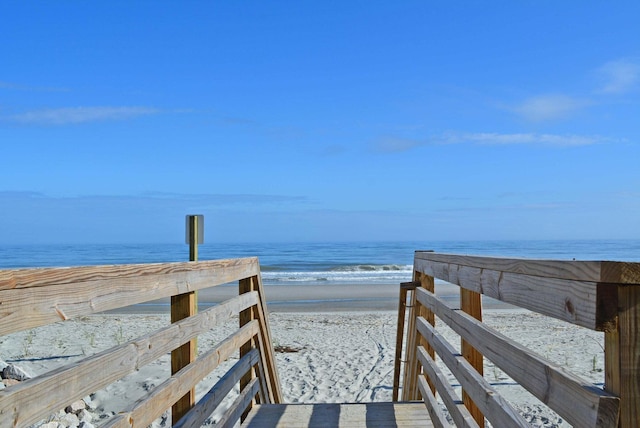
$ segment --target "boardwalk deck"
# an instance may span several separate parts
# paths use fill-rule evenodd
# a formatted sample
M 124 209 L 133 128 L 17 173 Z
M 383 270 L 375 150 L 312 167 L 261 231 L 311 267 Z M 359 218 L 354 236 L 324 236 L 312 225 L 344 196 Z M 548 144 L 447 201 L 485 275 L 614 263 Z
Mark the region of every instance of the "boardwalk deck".
M 409 403 L 375 402 L 377 403 L 335 404 L 267 404 L 254 406 L 242 427 L 263 428 L 285 427 L 290 428 L 368 427 L 403 428 L 420 427 L 425 428 L 434 427 L 423 402 Z

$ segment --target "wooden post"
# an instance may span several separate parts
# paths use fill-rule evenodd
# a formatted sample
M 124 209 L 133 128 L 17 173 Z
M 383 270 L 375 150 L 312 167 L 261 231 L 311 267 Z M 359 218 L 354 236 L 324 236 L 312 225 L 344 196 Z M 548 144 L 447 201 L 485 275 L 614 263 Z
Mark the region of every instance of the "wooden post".
M 624 428 L 640 427 L 640 362 L 640 310 L 640 285 L 618 285 L 618 317 L 616 330 L 605 331 L 605 390 L 620 397 L 620 410 L 619 427 Z
M 239 324 L 240 328 L 256 318 L 255 313 L 252 308 L 248 308 L 248 309 L 241 311 L 239 315 Z M 255 289 L 254 279 L 251 277 L 239 281 L 239 294 L 249 293 Z M 240 380 L 240 391 L 242 392 L 255 377 L 255 373 L 252 367 Z M 240 350 L 240 358 L 249 353 L 254 346 L 252 339 L 241 345 Z M 241 417 L 241 422 L 244 421 L 252 407 L 253 399 Z
M 197 296 L 196 292 L 189 292 L 171 297 L 171 322 L 174 323 L 197 313 Z M 196 360 L 197 342 L 195 339 L 172 351 L 171 356 L 171 371 L 172 375 Z M 187 217 L 187 239 L 190 249 L 189 254 L 189 261 L 198 261 L 198 246 L 199 228 L 203 226 L 198 223 L 198 217 L 203 217 L 192 215 Z M 195 405 L 195 389 L 192 389 L 177 401 L 172 407 L 172 424 L 174 425 Z
M 418 277 L 420 281 L 420 287 L 431 293 L 435 293 L 435 278 L 425 274 L 423 274 Z M 435 326 L 435 314 L 429 309 L 419 304 L 418 301 L 419 309 L 419 316 L 423 317 L 427 322 L 433 326 Z M 435 351 L 425 338 L 421 336 L 420 337 L 419 345 L 423 346 L 432 359 L 435 361 Z M 433 395 L 435 396 L 436 390 L 434 381 L 427 376 L 427 382 Z
M 460 288 L 460 305 L 462 310 L 476 319 L 482 322 L 482 312 L 481 295 L 476 292 L 462 288 Z M 461 339 L 461 350 L 464 357 L 475 369 L 481 375 L 483 375 L 483 355 L 463 339 Z M 479 427 L 484 427 L 484 416 L 463 389 L 462 396 L 464 404 L 472 415 Z
M 417 389 L 417 375 L 415 374 L 417 370 L 417 348 L 416 343 L 417 337 L 416 322 L 417 314 L 416 310 L 417 300 L 415 290 L 411 290 L 409 305 L 409 317 L 407 329 L 407 338 L 404 355 L 405 356 L 403 382 L 402 385 L 402 401 L 408 401 L 415 400 L 415 392 Z M 414 278 L 415 281 L 415 273 Z
M 420 400 L 421 396 L 418 387 L 418 377 L 421 373 L 417 356 L 417 347 L 422 345 L 433 359 L 435 355 L 435 352 L 425 339 L 417 333 L 416 326 L 416 321 L 418 317 L 424 317 L 431 325 L 435 325 L 435 316 L 430 310 L 424 307 L 416 300 L 415 289 L 411 294 L 407 343 L 405 351 L 405 368 L 402 399 L 405 401 Z M 434 277 L 414 271 L 414 281 L 420 284 L 421 287 L 430 292 L 434 293 Z M 435 394 L 435 387 L 431 380 L 427 379 L 431 389 Z
M 404 341 L 404 334 L 407 300 L 407 290 L 414 290 L 420 284 L 417 282 L 400 283 L 400 289 L 398 307 L 397 332 L 396 337 L 396 349 L 394 367 L 394 376 L 392 396 L 392 401 L 397 402 L 399 398 L 400 379 L 400 375 L 402 364 L 402 348 Z

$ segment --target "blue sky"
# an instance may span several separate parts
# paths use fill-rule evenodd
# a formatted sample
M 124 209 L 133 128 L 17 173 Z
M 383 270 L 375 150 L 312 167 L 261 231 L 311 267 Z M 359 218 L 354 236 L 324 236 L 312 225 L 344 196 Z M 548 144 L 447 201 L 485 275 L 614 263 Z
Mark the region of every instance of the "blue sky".
M 179 242 L 184 239 L 184 214 L 205 214 L 207 242 L 260 241 L 534 239 L 640 238 L 640 55 L 639 2 L 539 1 L 493 2 L 355 2 L 19 2 L 0 3 L 0 244 L 55 243 Z

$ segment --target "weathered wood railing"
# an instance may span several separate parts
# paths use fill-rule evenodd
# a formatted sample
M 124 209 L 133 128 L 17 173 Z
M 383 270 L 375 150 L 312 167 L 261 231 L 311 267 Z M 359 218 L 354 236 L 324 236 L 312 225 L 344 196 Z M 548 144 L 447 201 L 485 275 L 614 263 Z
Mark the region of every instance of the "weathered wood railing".
M 498 427 L 529 426 L 517 411 L 482 377 L 483 356 L 489 360 L 575 427 L 617 427 L 630 428 L 640 426 L 640 263 L 530 260 L 449 255 L 430 252 L 416 252 L 414 262 L 414 281 L 401 285 L 398 324 L 398 340 L 394 384 L 394 401 L 399 399 L 405 308 L 410 308 L 407 332 L 401 400 L 424 400 L 435 426 L 448 426 L 436 400 L 438 394 L 457 426 L 484 426 L 485 418 Z M 605 381 L 603 390 L 556 365 L 482 323 L 482 294 L 495 299 L 590 329 L 604 332 L 605 356 Z M 434 294 L 434 278 L 460 286 L 460 310 L 451 308 Z M 436 317 L 461 336 L 461 353 L 454 349 L 434 327 Z M 435 362 L 436 354 L 456 378 L 464 391 L 461 401 Z
M 257 257 L 240 259 L 199 262 L 135 265 L 8 270 L 0 271 L 0 336 L 76 317 L 183 294 L 239 280 L 239 296 L 144 336 L 0 391 L 0 427 L 27 426 L 47 417 L 75 401 L 110 384 L 183 345 L 235 315 L 239 315 L 240 329 L 181 369 L 140 400 L 108 420 L 104 426 L 111 427 L 147 426 L 192 390 L 195 385 L 235 352 L 240 351 L 240 359 L 200 401 L 182 414 L 175 426 L 186 427 L 199 427 L 239 381 L 240 394 L 218 423 L 219 426 L 231 426 L 250 409 L 253 401 L 264 403 L 280 403 L 281 395 Z

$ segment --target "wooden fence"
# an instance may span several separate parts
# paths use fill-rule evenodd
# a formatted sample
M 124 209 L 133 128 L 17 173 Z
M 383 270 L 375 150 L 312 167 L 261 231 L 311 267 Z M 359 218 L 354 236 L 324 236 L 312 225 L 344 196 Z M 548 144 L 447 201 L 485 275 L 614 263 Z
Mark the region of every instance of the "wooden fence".
M 429 252 L 416 252 L 414 262 L 414 282 L 401 284 L 393 400 L 424 400 L 435 426 L 448 426 L 437 400 L 438 395 L 458 427 L 484 427 L 485 418 L 497 427 L 529 426 L 513 407 L 483 377 L 483 358 L 487 358 L 573 426 L 580 427 L 617 427 L 630 428 L 640 426 L 640 263 L 527 260 L 452 255 Z M 560 367 L 482 323 L 481 294 L 486 296 L 551 317 L 594 330 L 604 333 L 605 366 L 604 389 L 599 388 Z M 451 308 L 434 293 L 434 278 L 460 286 L 460 310 Z M 436 318 L 447 325 L 461 337 L 460 353 L 435 329 Z M 463 391 L 461 401 L 435 362 L 436 354 L 457 379 Z M 406 343 L 401 397 L 399 397 L 403 343 Z M 406 341 L 404 337 L 405 306 L 409 308 Z
M 239 295 L 219 305 L 176 321 L 157 331 L 0 391 L 0 427 L 22 427 L 35 423 L 75 401 L 105 387 L 172 351 L 174 374 L 144 397 L 107 421 L 105 427 L 145 427 L 173 406 L 174 427 L 199 427 L 235 386 L 240 382 L 240 394 L 218 423 L 219 426 L 233 426 L 251 407 L 252 403 L 281 403 L 280 384 L 276 367 L 257 257 L 240 259 L 198 262 L 134 265 L 6 270 L 0 271 L 0 336 L 81 316 L 174 296 L 189 297 L 197 290 L 239 280 Z M 192 346 L 198 336 L 234 316 L 239 316 L 239 329 L 214 347 L 189 361 L 175 361 L 177 348 Z M 192 401 L 195 385 L 239 349 L 240 359 L 197 404 Z M 188 397 L 186 406 L 177 405 L 184 397 Z

